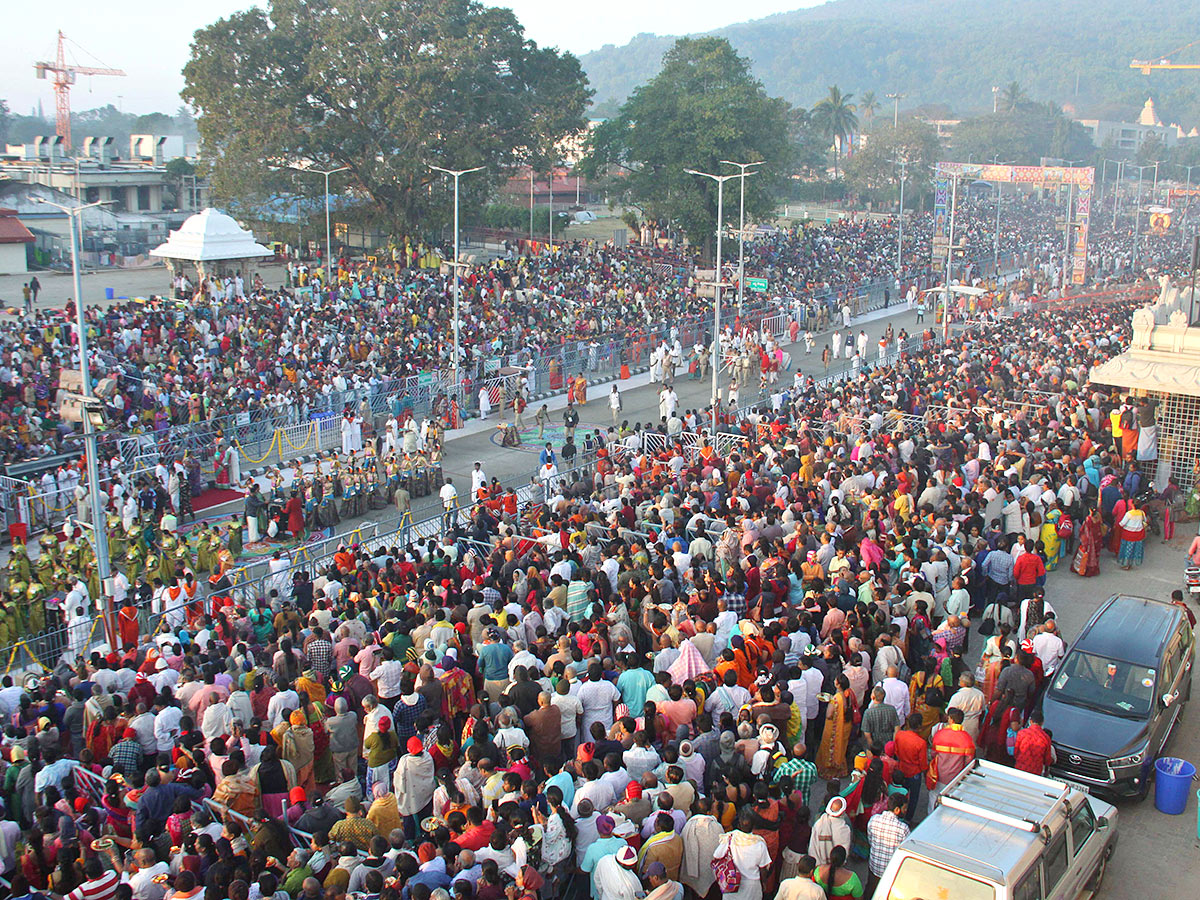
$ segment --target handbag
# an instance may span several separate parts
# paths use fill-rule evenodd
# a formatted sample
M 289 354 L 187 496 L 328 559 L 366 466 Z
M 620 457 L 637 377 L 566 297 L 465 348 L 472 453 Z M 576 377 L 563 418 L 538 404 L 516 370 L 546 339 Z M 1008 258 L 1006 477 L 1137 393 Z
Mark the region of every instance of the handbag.
M 733 859 L 732 848 L 730 844 L 723 855 L 714 858 L 711 863 L 714 878 L 722 893 L 732 893 L 737 891 L 740 887 L 742 876 Z

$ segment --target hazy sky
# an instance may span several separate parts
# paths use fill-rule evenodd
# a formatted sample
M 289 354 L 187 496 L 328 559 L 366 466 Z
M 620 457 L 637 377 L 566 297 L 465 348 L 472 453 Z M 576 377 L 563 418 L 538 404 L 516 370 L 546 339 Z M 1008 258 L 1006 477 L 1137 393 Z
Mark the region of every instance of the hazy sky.
M 78 64 L 124 69 L 128 77 L 81 77 L 72 92 L 72 108 L 85 109 L 112 103 L 132 112 L 173 111 L 179 104 L 180 70 L 187 57 L 193 31 L 221 17 L 254 4 L 252 0 L 206 0 L 196 3 L 167 3 L 141 9 L 77 0 L 62 0 L 50 14 L 38 4 L 16 4 L 5 14 L 6 27 L 0 31 L 0 95 L 15 113 L 28 114 L 40 99 L 47 115 L 53 115 L 54 101 L 49 82 L 36 80 L 33 64 L 37 59 L 53 60 L 58 27 L 83 49 L 68 44 L 68 59 Z M 663 34 L 693 33 L 814 4 L 820 0 L 747 0 L 733 5 L 715 0 L 609 0 L 593 2 L 538 0 L 511 0 L 500 4 L 513 7 L 533 41 L 583 53 L 609 43 L 622 44 L 642 31 Z

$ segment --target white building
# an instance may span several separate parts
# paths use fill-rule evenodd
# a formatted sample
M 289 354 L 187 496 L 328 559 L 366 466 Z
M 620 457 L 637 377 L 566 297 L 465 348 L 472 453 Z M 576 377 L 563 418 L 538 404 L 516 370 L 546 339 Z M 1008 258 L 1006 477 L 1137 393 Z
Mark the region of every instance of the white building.
M 1101 147 L 1110 141 L 1117 150 L 1126 154 L 1136 154 L 1146 140 L 1152 136 L 1157 138 L 1167 147 L 1173 146 L 1178 138 L 1184 134 L 1179 125 L 1166 125 L 1159 119 L 1152 99 L 1148 98 L 1137 121 L 1132 123 L 1092 119 L 1077 119 L 1078 123 L 1088 130 L 1096 147 Z

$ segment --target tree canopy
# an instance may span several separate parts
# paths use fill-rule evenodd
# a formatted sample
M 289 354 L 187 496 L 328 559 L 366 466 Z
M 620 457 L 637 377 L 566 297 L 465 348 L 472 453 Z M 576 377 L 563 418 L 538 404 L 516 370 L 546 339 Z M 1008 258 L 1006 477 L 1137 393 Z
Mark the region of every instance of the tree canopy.
M 768 96 L 758 81 L 749 74 L 749 62 L 735 53 L 727 40 L 714 38 L 683 38 L 666 54 L 660 74 L 636 91 L 615 116 L 595 130 L 585 172 L 618 171 L 617 190 L 648 216 L 676 223 L 694 244 L 705 245 L 715 232 L 718 187 L 714 181 L 687 174 L 686 168 L 717 174 L 734 174 L 737 170 L 721 161 L 761 162 L 760 173 L 745 179 L 747 218 L 768 215 L 773 208 L 773 190 L 790 171 L 794 155 L 790 135 L 795 123 L 788 103 Z M 731 181 L 724 211 L 736 214 L 739 184 Z
M 185 70 L 184 98 L 196 110 L 204 157 L 212 162 L 210 173 L 215 193 L 251 206 L 278 192 L 292 192 L 291 175 L 270 168 L 310 164 L 319 168 L 349 167 L 342 175 L 364 202 L 363 218 L 397 229 L 446 217 L 448 191 L 428 189 L 443 180 L 427 164 L 455 168 L 488 167 L 461 182 L 465 197 L 478 199 L 512 167 L 545 156 L 556 141 L 581 129 L 590 94 L 577 59 L 527 40 L 513 12 L 468 0 L 273 0 L 267 9 L 256 8 L 235 14 L 197 32 Z
M 905 207 L 915 207 L 923 196 L 932 192 L 928 172 L 939 160 L 947 158 L 934 128 L 918 120 L 904 119 L 895 128 L 890 121 L 886 127 L 878 127 L 867 142 L 846 161 L 845 176 L 847 184 L 864 199 L 892 199 L 898 197 L 900 165 L 902 160 L 906 166 Z
M 1090 135 L 1080 124 L 1068 119 L 1054 103 L 1021 102 L 1011 111 L 1005 111 L 1002 103 L 1000 112 L 963 121 L 955 130 L 952 141 L 952 155 L 956 160 L 966 161 L 970 158 L 977 162 L 991 161 L 995 157 L 1004 163 L 1037 165 L 1042 157 L 1091 161 L 1096 151 Z

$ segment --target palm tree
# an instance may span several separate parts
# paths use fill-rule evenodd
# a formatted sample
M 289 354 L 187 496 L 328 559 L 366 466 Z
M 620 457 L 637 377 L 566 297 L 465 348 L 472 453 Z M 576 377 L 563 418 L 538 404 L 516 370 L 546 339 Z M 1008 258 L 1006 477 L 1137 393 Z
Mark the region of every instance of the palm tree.
M 874 115 L 880 108 L 880 104 L 873 91 L 867 91 L 862 96 L 857 106 L 859 111 L 866 120 L 868 127 L 873 123 Z
M 834 143 L 834 159 L 835 179 L 838 174 L 838 160 L 842 142 L 849 141 L 858 126 L 857 107 L 851 102 L 853 94 L 843 94 L 837 86 L 829 86 L 829 94 L 814 107 L 811 116 L 814 125 Z
M 1019 83 L 1015 80 L 1011 82 L 1002 90 L 999 105 L 1002 110 L 1008 112 L 1014 112 L 1019 108 L 1029 102 L 1029 98 Z

